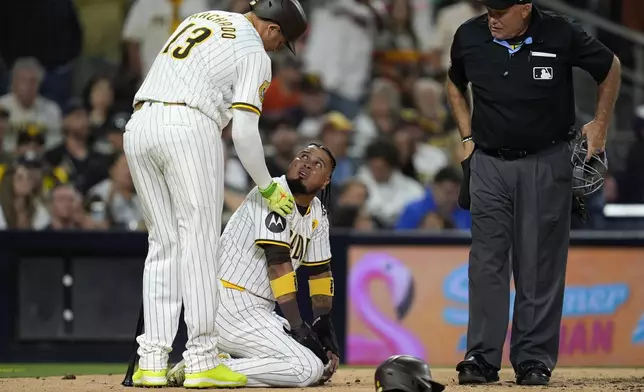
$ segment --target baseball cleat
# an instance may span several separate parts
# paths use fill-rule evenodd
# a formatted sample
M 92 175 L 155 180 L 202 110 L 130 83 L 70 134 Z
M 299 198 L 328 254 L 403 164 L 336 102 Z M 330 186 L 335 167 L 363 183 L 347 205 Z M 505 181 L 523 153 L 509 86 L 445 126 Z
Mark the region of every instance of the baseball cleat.
M 168 386 L 175 387 L 182 386 L 185 379 L 185 362 L 186 361 L 182 360 L 171 368 L 168 372 L 167 375 L 168 382 Z M 217 355 L 220 360 L 231 359 L 231 356 L 227 353 L 221 352 Z
M 168 382 L 166 375 L 168 370 L 156 371 L 152 371 L 137 369 L 132 378 L 135 387 L 160 387 L 167 386 Z
M 233 371 L 225 365 L 221 364 L 213 369 L 204 372 L 194 373 L 186 373 L 183 385 L 184 388 L 206 388 L 221 387 L 225 388 L 242 387 L 246 385 L 247 381 L 247 377 L 244 375 Z

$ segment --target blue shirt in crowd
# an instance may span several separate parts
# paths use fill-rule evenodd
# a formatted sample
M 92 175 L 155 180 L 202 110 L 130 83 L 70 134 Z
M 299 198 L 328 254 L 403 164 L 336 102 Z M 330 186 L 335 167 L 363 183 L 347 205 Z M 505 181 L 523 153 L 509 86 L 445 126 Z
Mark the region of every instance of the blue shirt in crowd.
M 419 228 L 423 220 L 428 213 L 435 212 L 437 208 L 434 201 L 431 189 L 427 189 L 425 195 L 424 199 L 408 204 L 399 218 L 395 228 L 396 230 L 405 229 L 414 229 Z M 453 211 L 451 215 L 452 220 L 456 229 L 467 230 L 471 230 L 471 215 L 469 211 L 456 207 Z

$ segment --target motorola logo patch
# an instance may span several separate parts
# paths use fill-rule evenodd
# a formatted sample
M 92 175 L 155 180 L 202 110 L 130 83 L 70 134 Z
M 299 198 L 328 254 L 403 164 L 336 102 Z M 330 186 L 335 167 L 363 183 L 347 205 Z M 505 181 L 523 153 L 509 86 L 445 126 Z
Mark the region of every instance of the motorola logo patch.
M 268 230 L 273 233 L 279 233 L 283 232 L 286 228 L 286 219 L 275 212 L 270 212 L 265 219 L 265 225 Z

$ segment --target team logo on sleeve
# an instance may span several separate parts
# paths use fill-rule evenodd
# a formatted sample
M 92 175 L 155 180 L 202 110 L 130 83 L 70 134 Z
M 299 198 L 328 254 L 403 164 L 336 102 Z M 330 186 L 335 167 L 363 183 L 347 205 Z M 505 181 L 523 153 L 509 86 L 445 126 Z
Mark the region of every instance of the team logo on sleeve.
M 258 94 L 259 96 L 260 102 L 264 103 L 265 94 L 270 85 L 270 82 L 266 81 L 264 81 L 259 88 Z
M 317 219 L 314 219 L 312 223 L 312 231 L 314 231 L 317 227 L 319 223 Z
M 286 228 L 286 219 L 275 212 L 270 212 L 265 219 L 265 225 L 268 230 L 273 233 L 282 233 Z

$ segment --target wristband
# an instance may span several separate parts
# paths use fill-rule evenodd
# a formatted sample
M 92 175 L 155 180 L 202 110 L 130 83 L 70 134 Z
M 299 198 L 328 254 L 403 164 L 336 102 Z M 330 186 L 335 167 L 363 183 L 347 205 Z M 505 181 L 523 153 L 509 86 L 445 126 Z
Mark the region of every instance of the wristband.
M 272 181 L 270 185 L 267 187 L 268 188 L 262 189 L 258 187 L 258 189 L 261 195 L 266 198 L 270 197 L 273 193 L 277 187 L 277 183 L 274 181 Z
M 282 276 L 270 281 L 270 283 L 274 296 L 276 299 L 280 297 L 297 291 L 297 278 L 294 270 Z
M 473 140 L 472 136 L 467 136 L 462 138 L 462 143 L 467 143 L 465 142 L 471 141 Z
M 317 279 L 309 280 L 309 288 L 310 296 L 319 295 L 330 296 L 334 296 L 334 279 L 331 277 L 321 278 Z

